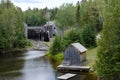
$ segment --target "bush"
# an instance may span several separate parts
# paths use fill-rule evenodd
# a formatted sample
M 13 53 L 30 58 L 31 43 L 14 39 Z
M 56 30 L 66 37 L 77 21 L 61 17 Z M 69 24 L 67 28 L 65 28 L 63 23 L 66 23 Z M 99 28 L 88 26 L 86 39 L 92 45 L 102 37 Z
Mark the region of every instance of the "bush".
M 28 46 L 31 46 L 33 44 L 27 39 L 23 39 L 21 40 L 19 39 L 14 42 L 14 47 L 20 48 L 24 48 Z
M 64 46 L 65 49 L 69 44 L 73 43 L 78 42 L 82 44 L 84 44 L 84 43 L 81 36 L 81 31 L 78 31 L 77 29 L 73 29 L 69 31 L 64 35 L 63 40 L 65 48 Z
M 56 35 L 55 38 L 55 39 L 51 47 L 50 48 L 50 52 L 53 56 L 54 55 L 58 53 L 63 51 L 62 40 L 61 36 L 60 35 Z
M 0 41 L 0 49 L 6 48 L 6 47 L 8 43 L 5 38 L 1 38 Z
M 94 29 L 93 31 L 90 25 L 86 25 L 85 27 L 84 25 L 84 28 L 81 34 L 82 34 L 82 38 L 84 42 L 84 46 L 88 47 L 88 48 L 96 46 L 96 38 L 94 37 L 96 37 Z

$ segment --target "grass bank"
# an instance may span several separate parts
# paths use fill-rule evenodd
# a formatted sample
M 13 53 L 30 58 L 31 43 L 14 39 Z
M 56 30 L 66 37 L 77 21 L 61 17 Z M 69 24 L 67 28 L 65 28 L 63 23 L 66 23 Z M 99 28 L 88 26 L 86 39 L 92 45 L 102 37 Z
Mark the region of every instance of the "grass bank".
M 62 63 L 63 59 L 63 53 L 61 52 L 62 53 L 58 53 L 55 55 L 51 55 L 48 51 L 46 56 L 49 58 L 51 65 L 52 63 L 52 65 L 55 70 L 57 66 Z
M 94 64 L 97 57 L 97 46 L 96 48 L 88 49 L 87 54 L 86 52 L 86 56 L 87 60 L 86 65 L 93 67 Z

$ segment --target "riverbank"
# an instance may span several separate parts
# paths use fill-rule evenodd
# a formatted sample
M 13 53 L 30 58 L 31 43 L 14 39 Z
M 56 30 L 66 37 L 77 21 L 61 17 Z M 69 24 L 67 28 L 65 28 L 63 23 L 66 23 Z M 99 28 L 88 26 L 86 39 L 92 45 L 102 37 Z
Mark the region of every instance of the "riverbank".
M 5 49 L 6 50 L 1 49 L 0 52 L 2 54 L 8 53 L 19 52 L 27 51 L 32 50 L 44 51 L 48 51 L 49 50 L 49 46 L 47 45 L 49 42 L 48 43 L 43 41 L 35 40 L 28 40 L 30 41 L 30 45 L 25 47 L 26 48 L 17 48 Z
M 20 52 L 27 51 L 32 49 L 32 46 L 29 46 L 25 48 L 14 48 L 10 49 L 0 50 L 0 53 L 3 54 L 11 53 L 16 52 Z
M 58 65 L 62 63 L 63 59 L 63 53 L 62 52 L 55 55 L 54 56 L 52 55 L 48 52 L 47 51 L 46 55 L 49 59 L 51 64 L 52 64 L 53 68 L 56 69 Z
M 4 49 L 0 50 L 0 54 L 3 55 L 1 54 L 6 54 L 10 53 L 19 52 L 28 51 L 33 49 L 33 45 L 29 45 L 31 46 L 27 46 L 24 48 L 14 48 L 8 49 L 2 50 Z

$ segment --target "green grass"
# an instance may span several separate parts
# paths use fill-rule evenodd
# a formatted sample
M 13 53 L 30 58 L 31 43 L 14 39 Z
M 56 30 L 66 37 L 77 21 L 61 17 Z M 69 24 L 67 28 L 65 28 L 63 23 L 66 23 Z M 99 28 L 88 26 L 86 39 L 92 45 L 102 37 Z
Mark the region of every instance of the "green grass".
M 62 63 L 63 59 L 63 53 L 61 52 L 62 53 L 58 53 L 55 55 L 51 55 L 48 51 L 46 57 L 47 55 L 49 59 L 51 64 L 52 64 L 53 68 L 57 69 L 55 68 Z
M 97 57 L 97 46 L 96 48 L 90 49 L 87 51 L 86 55 L 87 61 L 86 65 L 93 67 L 94 64 Z

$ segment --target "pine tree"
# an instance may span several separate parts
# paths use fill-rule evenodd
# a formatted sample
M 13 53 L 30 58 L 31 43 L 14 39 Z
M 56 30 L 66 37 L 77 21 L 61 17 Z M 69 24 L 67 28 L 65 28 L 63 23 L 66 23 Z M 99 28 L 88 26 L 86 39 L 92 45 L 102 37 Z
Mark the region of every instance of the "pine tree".
M 53 43 L 50 48 L 50 52 L 52 55 L 56 55 L 58 53 L 63 51 L 62 39 L 60 35 L 56 35 L 55 38 L 54 42 Z
M 119 4 L 120 6 L 120 1 L 118 0 L 113 1 L 111 0 L 106 0 L 108 1 L 105 7 L 104 20 L 104 25 L 103 30 L 101 35 L 100 44 L 99 42 L 98 56 L 97 54 L 98 58 L 96 62 L 95 67 L 95 68 L 99 76 L 101 76 L 105 78 L 102 80 L 120 80 L 120 34 L 119 36 L 120 32 L 120 24 L 119 26 L 120 20 L 120 8 Z
M 85 25 L 87 26 L 84 26 L 82 33 L 82 38 L 84 42 L 84 46 L 89 47 L 95 47 L 96 45 L 95 35 L 95 31 L 93 31 L 90 25 Z
M 77 4 L 77 8 L 76 17 L 76 22 L 77 26 L 80 26 L 80 4 L 78 0 Z

